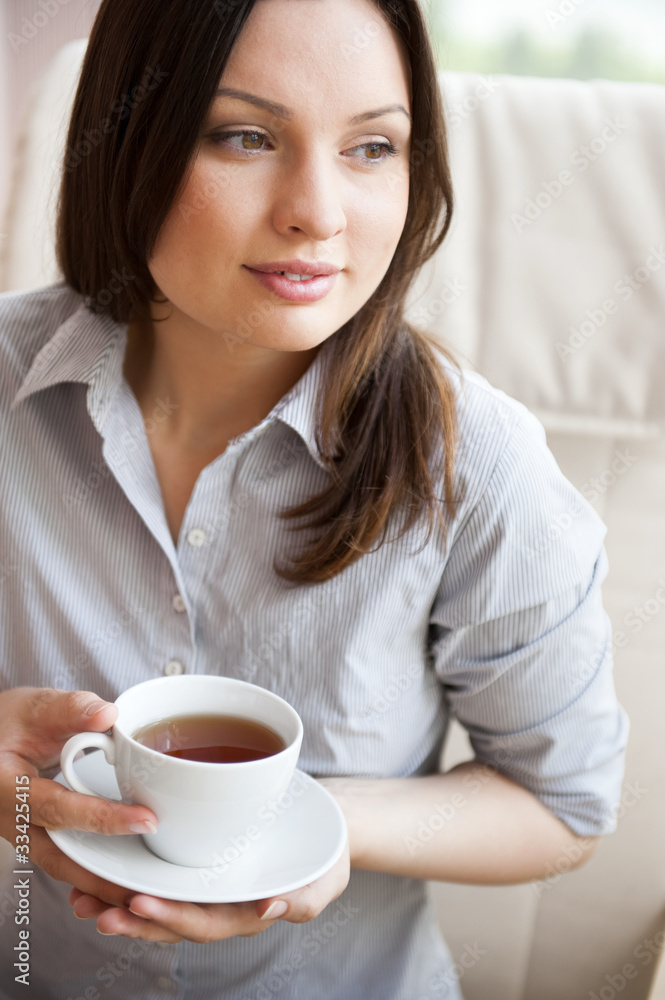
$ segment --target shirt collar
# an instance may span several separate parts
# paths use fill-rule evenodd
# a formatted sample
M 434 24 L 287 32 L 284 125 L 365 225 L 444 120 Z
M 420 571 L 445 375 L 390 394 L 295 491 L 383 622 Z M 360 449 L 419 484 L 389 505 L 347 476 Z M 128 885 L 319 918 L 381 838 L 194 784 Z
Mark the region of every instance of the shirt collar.
M 28 397 L 44 389 L 66 382 L 89 384 L 88 410 L 100 433 L 117 389 L 121 383 L 128 325 L 101 314 L 93 314 L 83 301 L 76 311 L 65 320 L 36 355 L 12 403 L 12 409 Z M 323 342 L 314 360 L 298 381 L 273 408 L 265 420 L 278 419 L 292 427 L 302 439 L 315 462 L 325 470 L 315 439 L 317 400 L 322 389 L 325 370 L 330 358 L 333 336 Z
M 276 418 L 292 427 L 304 442 L 312 458 L 324 471 L 328 470 L 320 455 L 315 438 L 317 405 L 320 394 L 323 390 L 326 370 L 331 361 L 333 335 L 324 341 L 314 360 L 292 389 L 279 401 L 268 416 Z
M 93 314 L 83 301 L 76 310 L 58 327 L 53 335 L 36 355 L 12 403 L 12 409 L 28 397 L 44 389 L 66 382 L 89 384 L 88 409 L 98 429 L 102 426 L 116 390 L 121 382 L 127 330 L 127 323 L 119 323 L 104 315 Z

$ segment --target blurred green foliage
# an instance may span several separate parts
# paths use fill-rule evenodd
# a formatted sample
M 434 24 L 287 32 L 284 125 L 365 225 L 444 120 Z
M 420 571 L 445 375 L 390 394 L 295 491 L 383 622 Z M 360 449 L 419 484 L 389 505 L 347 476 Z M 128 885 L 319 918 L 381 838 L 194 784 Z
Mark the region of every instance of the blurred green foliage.
M 522 29 L 518 30 L 492 44 L 474 43 L 448 36 L 445 13 L 445 0 L 435 0 L 427 7 L 429 25 L 439 65 L 442 69 L 480 72 L 488 74 L 506 74 L 545 77 L 642 81 L 665 84 L 665 54 L 659 65 L 646 61 L 640 53 L 631 49 L 630 42 L 600 27 L 586 28 L 568 45 L 548 46 Z

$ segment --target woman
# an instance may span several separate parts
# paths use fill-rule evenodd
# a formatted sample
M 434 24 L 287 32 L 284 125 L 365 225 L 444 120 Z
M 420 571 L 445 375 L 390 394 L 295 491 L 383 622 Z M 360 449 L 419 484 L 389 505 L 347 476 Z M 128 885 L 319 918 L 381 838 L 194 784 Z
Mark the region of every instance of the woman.
M 90 38 L 70 125 L 59 207 L 57 252 L 64 283 L 2 298 L 3 551 L 13 571 L 2 590 L 2 836 L 15 844 L 16 777 L 30 778 L 32 889 L 31 982 L 40 998 L 118 996 L 399 1000 L 461 995 L 425 889 L 428 878 L 495 885 L 541 878 L 563 859 L 581 864 L 614 826 L 628 725 L 612 685 L 609 624 L 599 599 L 606 568 L 603 523 L 560 473 L 531 414 L 475 375 L 461 373 L 447 353 L 402 320 L 404 297 L 419 267 L 439 246 L 449 227 L 453 195 L 434 64 L 417 0 L 104 0 Z M 271 688 L 297 707 L 306 728 L 299 767 L 318 778 L 339 801 L 348 822 L 347 850 L 325 876 L 284 896 L 238 904 L 192 904 L 131 892 L 91 874 L 58 851 L 45 829 L 73 828 L 119 834 L 149 830 L 157 818 L 144 806 L 110 805 L 63 789 L 52 780 L 61 746 L 72 733 L 112 726 L 118 692 L 149 677 L 186 671 L 224 673 Z M 468 728 L 477 758 L 440 775 L 437 765 L 451 713 Z M 7 934 L 2 959 L 11 967 L 13 935 Z M 5 996 L 24 995 L 9 976 Z M 567 532 L 555 528 L 574 506 Z

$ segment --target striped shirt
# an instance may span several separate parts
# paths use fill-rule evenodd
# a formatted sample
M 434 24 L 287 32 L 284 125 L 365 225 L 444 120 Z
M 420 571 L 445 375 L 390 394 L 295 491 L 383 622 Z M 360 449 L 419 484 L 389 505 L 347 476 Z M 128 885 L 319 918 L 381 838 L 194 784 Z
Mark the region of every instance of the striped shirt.
M 257 426 L 236 438 L 199 474 L 175 545 L 170 535 L 149 445 L 150 434 L 174 407 L 171 399 L 155 399 L 153 413 L 145 420 L 122 372 L 128 326 L 91 313 L 80 296 L 61 282 L 43 289 L 0 294 L 0 684 L 88 689 L 111 701 L 133 684 L 168 673 L 215 673 L 248 680 L 280 694 L 298 710 L 305 728 L 299 768 L 315 776 L 400 777 L 436 773 L 449 720 L 454 715 L 468 731 L 476 756 L 515 778 L 580 836 L 612 832 L 619 803 L 629 720 L 616 699 L 612 677 L 610 622 L 601 604 L 600 585 L 607 571 L 602 520 L 562 474 L 546 444 L 543 428 L 526 408 L 469 371 L 461 375 L 441 356 L 456 393 L 460 430 L 454 493 L 462 498 L 445 539 L 438 525 L 424 547 L 423 519 L 398 541 L 390 539 L 324 584 L 292 587 L 275 574 L 272 566 L 308 538 L 275 515 L 323 488 L 329 478 L 315 445 L 314 416 L 331 337 L 298 382 Z M 141 997 L 145 1000 L 431 1000 L 461 997 L 425 881 L 354 869 L 345 892 L 309 924 L 280 921 L 256 937 L 162 945 L 98 935 L 93 921 L 75 921 L 67 902 L 69 887 L 35 871 L 31 898 L 31 986 L 41 1000 L 87 997 Z M 1 967 L 11 970 L 14 935 L 1 934 Z M 23 996 L 23 988 L 3 973 L 4 997 Z M 12 898 L 11 876 L 0 889 L 2 900 Z

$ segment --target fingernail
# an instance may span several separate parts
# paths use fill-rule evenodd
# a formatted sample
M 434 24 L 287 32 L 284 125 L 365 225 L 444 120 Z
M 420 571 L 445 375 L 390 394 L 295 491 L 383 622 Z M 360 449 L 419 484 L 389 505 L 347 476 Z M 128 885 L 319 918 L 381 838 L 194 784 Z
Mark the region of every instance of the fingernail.
M 157 832 L 157 828 L 151 821 L 141 821 L 129 825 L 128 829 L 133 833 L 138 834 L 154 834 Z
M 107 702 L 100 701 L 96 701 L 87 706 L 83 713 L 87 716 L 91 716 L 100 712 L 103 708 L 107 707 Z
M 129 911 L 144 919 L 151 919 L 156 920 L 165 919 L 168 914 L 168 905 L 165 906 L 163 901 L 156 898 L 150 897 L 144 898 L 137 897 L 129 904 Z M 143 908 L 143 912 L 135 910 L 136 901 L 140 902 Z
M 97 929 L 98 933 L 104 936 L 116 936 L 116 932 L 107 932 L 101 931 L 98 927 Z
M 264 920 L 271 919 L 276 919 L 282 916 L 288 910 L 288 905 L 285 901 L 277 900 L 270 906 L 260 919 Z

